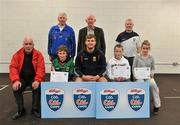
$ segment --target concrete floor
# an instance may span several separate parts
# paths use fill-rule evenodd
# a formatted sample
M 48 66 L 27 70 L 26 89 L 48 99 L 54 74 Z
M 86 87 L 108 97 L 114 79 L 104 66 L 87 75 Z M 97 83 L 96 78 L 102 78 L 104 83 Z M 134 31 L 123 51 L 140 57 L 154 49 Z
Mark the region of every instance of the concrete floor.
M 0 125 L 52 125 L 75 125 L 73 124 L 80 125 L 132 125 L 180 125 L 180 106 L 179 108 L 180 102 L 180 75 L 173 75 L 157 74 L 159 75 L 155 75 L 155 79 L 160 89 L 160 95 L 162 103 L 162 106 L 159 112 L 159 115 L 153 115 L 148 119 L 125 119 L 101 120 L 97 120 L 93 118 L 87 119 L 89 118 L 83 119 L 39 119 L 35 118 L 30 114 L 31 106 L 31 94 L 26 94 L 24 95 L 25 101 L 25 107 L 27 110 L 26 116 L 23 117 L 15 121 L 11 120 L 11 116 L 16 112 L 16 107 L 12 91 L 10 87 L 9 86 L 6 88 L 0 91 L 0 104 L 1 108 L 0 113 Z M 9 85 L 8 74 L 0 74 L 0 85 Z M 49 76 L 48 74 L 45 79 L 48 80 Z

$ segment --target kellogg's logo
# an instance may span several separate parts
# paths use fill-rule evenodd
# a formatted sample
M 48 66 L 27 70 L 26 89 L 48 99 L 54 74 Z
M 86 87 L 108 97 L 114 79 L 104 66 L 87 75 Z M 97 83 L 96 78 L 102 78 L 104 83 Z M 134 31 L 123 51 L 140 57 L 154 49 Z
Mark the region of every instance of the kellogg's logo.
M 144 101 L 145 95 L 145 91 L 143 89 L 137 88 L 132 88 L 134 89 L 129 89 L 128 92 L 128 101 L 131 108 L 135 111 L 137 111 L 142 108 Z
M 90 104 L 91 98 L 92 93 L 91 90 L 84 88 L 78 88 L 73 91 L 74 102 L 76 106 L 79 110 L 83 111 L 88 108 L 89 104 Z
M 46 100 L 48 105 L 51 110 L 56 111 L 61 108 L 62 104 L 63 104 L 64 96 L 64 91 L 61 89 L 54 88 L 50 88 L 50 89 L 45 90 Z
M 118 101 L 118 97 L 119 93 L 118 90 L 114 89 L 105 89 L 100 92 L 101 96 L 101 101 L 103 106 L 106 110 L 110 112 L 110 111 L 114 110 L 116 106 Z

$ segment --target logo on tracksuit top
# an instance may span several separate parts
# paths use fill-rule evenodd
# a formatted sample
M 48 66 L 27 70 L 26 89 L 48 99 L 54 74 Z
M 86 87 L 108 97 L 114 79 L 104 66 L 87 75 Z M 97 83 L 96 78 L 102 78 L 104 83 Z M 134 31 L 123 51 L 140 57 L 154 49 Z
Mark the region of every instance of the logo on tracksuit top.
M 117 104 L 118 100 L 119 93 L 118 90 L 110 88 L 109 89 L 105 89 L 100 91 L 101 99 L 102 104 L 105 109 L 110 112 L 110 111 L 114 110 Z
M 91 100 L 92 92 L 92 91 L 86 88 L 78 88 L 74 90 L 73 93 L 74 102 L 76 107 L 81 111 L 83 111 L 88 108 L 89 105 Z
M 129 89 L 128 92 L 128 101 L 131 108 L 135 111 L 137 111 L 142 108 L 144 101 L 145 95 L 145 91 L 143 89 L 139 88 L 131 88 L 133 89 Z
M 46 99 L 48 105 L 51 110 L 56 111 L 61 108 L 61 107 L 63 103 L 64 97 L 64 91 L 61 89 L 55 88 L 52 88 L 48 89 L 45 91 Z

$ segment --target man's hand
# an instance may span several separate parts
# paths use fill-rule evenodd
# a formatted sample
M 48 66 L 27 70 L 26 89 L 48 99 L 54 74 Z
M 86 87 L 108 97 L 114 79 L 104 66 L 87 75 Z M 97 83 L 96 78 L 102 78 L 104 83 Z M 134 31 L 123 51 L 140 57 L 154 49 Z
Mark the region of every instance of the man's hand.
M 14 91 L 17 91 L 20 87 L 21 89 L 22 83 L 20 81 L 17 81 L 13 83 L 12 87 Z
M 91 76 L 89 75 L 83 75 L 82 77 L 83 81 L 90 81 L 91 80 Z
M 90 79 L 92 79 L 92 81 L 97 81 L 100 77 L 101 76 L 98 75 L 94 76 Z
M 123 77 L 117 77 L 116 76 L 115 81 L 122 82 L 120 81 L 125 81 L 127 79 Z
M 96 81 L 101 77 L 98 75 L 94 76 L 90 75 L 83 75 L 82 78 L 84 81 Z
M 32 87 L 34 90 L 38 88 L 39 86 L 39 82 L 35 81 L 32 83 Z

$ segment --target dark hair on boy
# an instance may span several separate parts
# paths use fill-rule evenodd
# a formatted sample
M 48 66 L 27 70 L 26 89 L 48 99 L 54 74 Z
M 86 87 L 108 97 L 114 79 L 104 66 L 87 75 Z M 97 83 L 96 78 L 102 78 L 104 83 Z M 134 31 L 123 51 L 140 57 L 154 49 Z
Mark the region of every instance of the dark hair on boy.
M 114 52 L 116 48 L 122 48 L 122 50 L 124 50 L 123 46 L 120 44 L 116 44 L 114 47 Z
M 57 50 L 57 52 L 64 51 L 68 54 L 68 48 L 64 45 L 60 45 Z

